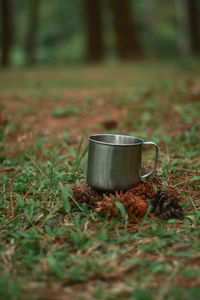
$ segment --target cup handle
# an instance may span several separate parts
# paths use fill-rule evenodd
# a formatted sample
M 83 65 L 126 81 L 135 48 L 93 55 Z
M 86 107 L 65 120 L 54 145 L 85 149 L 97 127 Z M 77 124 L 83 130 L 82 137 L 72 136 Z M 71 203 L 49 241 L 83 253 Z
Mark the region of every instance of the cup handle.
M 142 144 L 147 145 L 152 145 L 154 146 L 156 151 L 155 155 L 155 159 L 153 169 L 149 172 L 148 173 L 143 175 L 142 177 L 141 175 L 141 179 L 143 179 L 147 177 L 152 174 L 155 170 L 157 166 L 158 158 L 158 146 L 153 142 L 145 142 Z

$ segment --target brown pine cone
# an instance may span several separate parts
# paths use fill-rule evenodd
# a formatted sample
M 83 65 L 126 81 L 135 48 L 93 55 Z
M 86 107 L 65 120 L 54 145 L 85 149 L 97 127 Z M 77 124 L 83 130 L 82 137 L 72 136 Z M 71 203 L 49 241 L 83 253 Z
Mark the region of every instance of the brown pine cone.
M 126 192 L 126 193 L 130 194 L 134 196 L 142 196 L 143 200 L 150 199 L 153 197 L 153 184 L 150 182 L 146 181 L 142 183 L 131 189 Z
M 99 212 L 104 212 L 108 213 L 109 210 L 109 215 L 116 215 L 118 209 L 117 208 L 115 204 L 115 202 L 122 202 L 123 192 L 117 192 L 116 190 L 115 194 L 110 193 L 109 195 L 103 194 L 103 199 L 97 202 L 97 206 L 96 211 Z
M 122 191 L 120 192 L 115 192 L 115 194 L 109 194 L 107 197 L 104 193 L 103 198 L 103 200 L 98 202 L 97 201 L 97 206 L 96 211 L 99 212 L 105 212 L 108 218 L 109 217 L 113 217 L 117 215 L 118 211 L 118 209 L 114 203 L 119 202 L 123 204 L 127 214 L 128 214 L 129 218 L 129 220 L 134 220 L 137 218 L 142 218 L 145 214 L 147 210 L 147 204 L 141 196 L 135 196 L 130 193 L 125 193 L 124 195 Z
M 162 181 L 161 180 L 158 176 L 152 175 L 151 174 L 148 178 L 148 181 L 153 183 L 154 184 L 158 187 L 162 187 L 163 185 Z
M 161 179 L 160 179 L 156 173 L 155 171 L 153 174 L 149 175 L 147 179 L 149 183 L 150 182 L 153 183 L 157 186 L 161 186 L 159 187 L 163 186 Z M 146 173 L 145 174 L 151 171 L 152 170 L 148 167 L 143 167 L 142 169 L 142 173 Z
M 179 205 L 180 199 L 173 194 L 172 194 L 167 191 L 158 190 L 151 202 L 152 206 L 152 211 L 156 216 L 160 216 L 162 218 L 166 220 L 175 218 L 179 219 L 183 219 L 184 215 L 183 208 L 180 204 Z
M 134 217 L 139 218 L 141 218 L 145 216 L 147 209 L 147 205 L 146 201 L 145 201 L 138 196 L 135 196 L 132 208 L 132 212 L 133 214 L 129 216 L 133 219 Z
M 77 185 L 72 186 L 73 196 L 74 199 L 79 203 L 85 203 L 92 206 L 96 206 L 96 203 L 102 199 L 102 196 L 95 191 L 90 185 L 86 184 L 83 184 L 79 186 L 75 186 Z

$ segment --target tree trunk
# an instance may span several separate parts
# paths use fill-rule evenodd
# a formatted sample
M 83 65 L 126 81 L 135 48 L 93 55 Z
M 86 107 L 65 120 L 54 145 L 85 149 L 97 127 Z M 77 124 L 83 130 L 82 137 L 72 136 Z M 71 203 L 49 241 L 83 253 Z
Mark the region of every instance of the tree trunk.
M 2 49 L 1 66 L 3 67 L 7 67 L 10 63 L 10 54 L 12 38 L 11 18 L 11 1 L 9 0 L 1 0 L 1 11 L 2 17 L 1 15 L 2 21 Z
M 188 12 L 188 16 L 189 20 L 188 21 L 189 25 L 189 29 L 191 46 L 192 49 L 194 54 L 199 55 L 200 55 L 200 27 L 199 16 L 200 12 L 198 10 L 198 5 L 196 0 L 187 0 Z
M 130 1 L 128 0 L 110 0 L 110 4 L 112 12 L 113 12 L 114 20 L 114 27 L 116 38 L 117 49 L 119 54 L 121 58 L 126 59 L 135 59 L 142 58 L 143 56 L 143 52 L 141 46 L 137 37 L 136 32 L 134 21 L 130 13 Z
M 177 42 L 178 50 L 179 54 L 183 57 L 188 56 L 190 53 L 190 49 L 189 30 L 188 18 L 187 7 L 187 2 L 185 2 L 189 0 L 176 0 L 175 5 L 176 3 L 176 8 L 177 28 Z
M 155 0 L 147 0 L 149 1 L 143 0 L 143 13 L 142 17 L 143 19 L 143 23 L 145 27 L 145 41 L 147 46 L 148 52 L 150 55 L 154 55 L 156 50 L 156 46 L 155 48 L 156 42 L 156 36 L 155 32 L 156 22 L 156 13 Z
M 40 0 L 31 0 L 29 4 L 29 16 L 28 29 L 26 41 L 26 52 L 27 64 L 32 65 L 36 62 L 35 53 L 36 52 L 37 40 L 38 27 L 39 19 L 39 4 Z
M 93 61 L 98 61 L 102 59 L 104 51 L 103 39 L 102 24 L 102 14 L 99 0 L 85 0 L 86 15 L 87 29 L 87 39 L 88 37 L 87 54 L 88 60 Z

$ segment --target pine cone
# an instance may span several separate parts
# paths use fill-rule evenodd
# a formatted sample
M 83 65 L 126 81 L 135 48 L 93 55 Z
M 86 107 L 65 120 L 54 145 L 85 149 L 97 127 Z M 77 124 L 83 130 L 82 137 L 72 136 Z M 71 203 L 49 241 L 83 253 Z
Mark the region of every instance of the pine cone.
M 123 192 L 121 190 L 120 193 L 116 191 L 115 194 L 110 193 L 109 195 L 103 194 L 103 198 L 102 200 L 97 202 L 97 206 L 96 211 L 100 213 L 101 212 L 105 212 L 108 218 L 109 217 L 114 217 L 117 213 L 118 210 L 115 204 L 115 202 L 122 202 L 119 200 L 121 200 L 123 196 Z
M 134 200 L 132 211 L 133 209 L 133 215 L 129 217 L 132 217 L 141 218 L 145 216 L 147 209 L 147 205 L 146 201 L 145 201 L 138 196 L 135 196 L 135 202 Z
M 154 183 L 156 186 L 162 187 L 163 185 L 161 179 L 156 175 L 158 174 L 154 173 L 148 176 L 148 182 Z M 151 169 L 147 167 L 143 167 L 142 169 L 142 173 L 145 172 L 143 173 L 147 173 L 151 171 Z
M 79 203 L 85 203 L 91 206 L 96 206 L 96 203 L 102 199 L 101 195 L 96 192 L 90 185 L 86 184 L 83 184 L 79 186 L 75 186 L 77 185 L 72 186 L 73 196 L 75 200 Z
M 154 184 L 159 187 L 162 187 L 163 185 L 162 181 L 161 180 L 158 176 L 152 175 L 151 175 L 148 177 L 148 181 L 153 183 Z
M 184 215 L 183 208 L 179 203 L 180 202 L 179 198 L 172 194 L 167 191 L 158 190 L 151 202 L 152 206 L 152 211 L 156 216 L 160 216 L 162 218 L 166 220 L 175 218 L 179 219 L 183 219 Z
M 97 201 L 97 206 L 96 211 L 99 212 L 105 212 L 108 218 L 116 216 L 118 212 L 118 207 L 117 209 L 115 202 L 119 202 L 123 204 L 130 221 L 133 220 L 135 221 L 136 218 L 141 218 L 145 215 L 147 208 L 147 204 L 141 196 L 132 195 L 132 194 L 127 192 L 125 193 L 124 194 L 121 190 L 120 192 L 115 192 L 115 194 L 103 195 L 103 200 L 98 202 Z
M 153 184 L 150 182 L 146 181 L 142 183 L 133 188 L 128 190 L 126 193 L 131 195 L 134 196 L 141 196 L 144 200 L 149 199 L 151 199 L 153 196 Z

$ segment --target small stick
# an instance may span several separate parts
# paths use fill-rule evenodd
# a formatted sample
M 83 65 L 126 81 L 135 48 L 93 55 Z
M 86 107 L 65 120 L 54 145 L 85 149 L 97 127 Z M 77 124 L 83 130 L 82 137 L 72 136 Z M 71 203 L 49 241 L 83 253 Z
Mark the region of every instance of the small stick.
M 13 218 L 14 216 L 14 206 L 13 199 L 12 192 L 10 192 L 10 198 L 11 208 L 11 212 Z
M 23 198 L 25 201 L 26 197 L 32 189 L 34 187 L 35 183 L 33 183 L 27 191 L 25 195 L 24 194 Z

